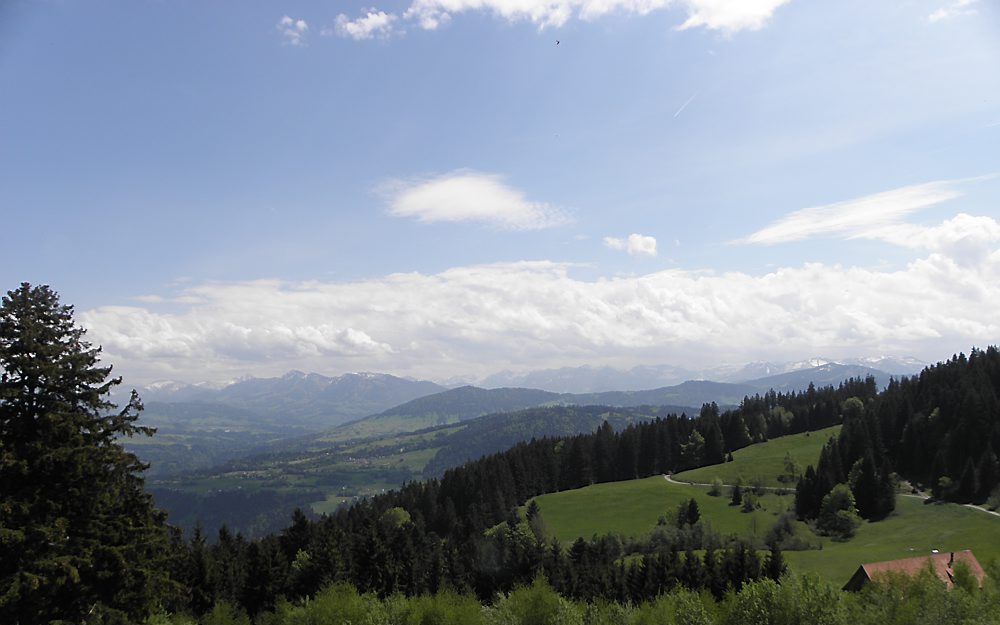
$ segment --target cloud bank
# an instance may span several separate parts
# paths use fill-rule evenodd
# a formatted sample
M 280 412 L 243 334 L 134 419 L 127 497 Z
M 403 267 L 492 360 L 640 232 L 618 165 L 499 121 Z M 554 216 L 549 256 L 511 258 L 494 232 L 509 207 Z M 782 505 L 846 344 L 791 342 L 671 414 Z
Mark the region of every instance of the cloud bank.
M 908 226 L 907 232 L 883 238 L 922 251 L 919 257 L 895 271 L 814 263 L 778 269 L 764 275 L 668 270 L 637 276 L 594 279 L 578 278 L 574 265 L 544 261 L 461 267 L 435 274 L 407 273 L 348 283 L 262 281 L 198 285 L 177 292 L 173 302 L 97 308 L 81 313 L 80 320 L 131 384 L 157 379 L 220 380 L 245 374 L 270 375 L 296 368 L 331 373 L 371 369 L 441 379 L 457 374 L 482 374 L 503 368 L 535 368 L 581 364 L 686 363 L 699 366 L 757 359 L 789 359 L 819 352 L 833 357 L 863 354 L 912 354 L 932 361 L 967 347 L 1000 341 L 1000 322 L 995 309 L 1000 299 L 1000 224 L 994 218 L 959 215 L 932 227 Z
M 502 176 L 467 170 L 461 170 L 447 174 L 413 181 L 390 181 L 379 190 L 388 198 L 389 212 L 392 216 L 413 218 L 423 222 L 477 222 L 511 230 L 531 230 L 548 228 L 562 225 L 571 221 L 563 211 L 544 202 L 529 201 L 521 191 L 506 184 Z
M 401 21 L 414 24 L 424 30 L 435 30 L 449 23 L 456 16 L 467 13 L 484 13 L 508 22 L 529 22 L 541 29 L 562 27 L 573 19 L 591 21 L 613 14 L 630 15 L 643 15 L 670 8 L 682 10 L 687 17 L 675 27 L 679 30 L 702 28 L 731 34 L 744 30 L 757 30 L 765 26 L 776 10 L 791 0 L 547 0 L 543 1 L 521 0 L 413 0 L 401 15 L 381 11 L 375 8 L 366 10 L 362 16 L 354 20 L 345 15 L 338 16 L 334 27 L 325 32 L 334 33 L 357 40 L 362 40 L 397 33 L 396 26 Z

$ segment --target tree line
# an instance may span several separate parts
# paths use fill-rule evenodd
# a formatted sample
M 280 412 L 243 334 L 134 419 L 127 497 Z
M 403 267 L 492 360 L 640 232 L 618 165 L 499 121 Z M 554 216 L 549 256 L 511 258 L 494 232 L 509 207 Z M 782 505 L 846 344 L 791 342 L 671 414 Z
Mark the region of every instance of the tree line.
M 853 515 L 875 521 L 893 511 L 898 478 L 928 490 L 938 499 L 966 503 L 982 503 L 992 496 L 1000 499 L 1000 465 L 995 450 L 1000 447 L 1000 351 L 994 346 L 984 350 L 973 349 L 969 356 L 961 354 L 923 370 L 918 376 L 893 379 L 882 393 L 864 399 L 852 398 L 843 403 L 843 426 L 838 437 L 831 439 L 823 448 L 815 468 L 810 464 L 797 486 L 796 511 L 802 519 L 816 519 L 821 527 L 835 534 L 850 535 L 857 522 Z

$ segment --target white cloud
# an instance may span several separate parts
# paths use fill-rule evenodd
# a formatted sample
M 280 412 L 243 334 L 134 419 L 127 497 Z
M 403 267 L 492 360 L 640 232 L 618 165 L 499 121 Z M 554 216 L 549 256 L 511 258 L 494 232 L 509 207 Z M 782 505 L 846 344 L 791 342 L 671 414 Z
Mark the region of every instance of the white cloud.
M 308 30 L 308 25 L 306 21 L 301 19 L 295 19 L 285 14 L 276 24 L 276 28 L 282 35 L 285 44 L 296 46 L 301 46 L 305 45 L 305 36 Z
M 629 235 L 627 239 L 623 239 L 614 237 L 604 237 L 603 241 L 606 246 L 614 250 L 625 251 L 630 255 L 635 256 L 648 256 L 655 257 L 657 254 L 657 240 L 653 237 L 634 233 Z
M 957 181 L 937 181 L 910 186 L 832 204 L 798 210 L 736 242 L 739 243 L 770 245 L 802 240 L 818 236 L 835 236 L 845 238 L 872 238 L 867 235 L 899 223 L 902 218 L 912 213 L 958 197 L 962 194 L 954 188 Z
M 414 0 L 404 14 L 405 19 L 416 21 L 422 29 L 433 30 L 449 22 L 454 15 L 467 12 L 485 12 L 510 22 L 527 21 L 537 25 L 540 29 L 563 26 L 572 19 L 593 20 L 613 13 L 641 15 L 671 7 L 683 8 L 687 16 L 677 29 L 704 28 L 732 33 L 742 30 L 755 30 L 763 27 L 778 8 L 791 0 L 547 0 L 543 2 L 528 0 Z
M 575 278 L 573 265 L 543 261 L 460 267 L 434 274 L 406 273 L 353 282 L 294 283 L 270 281 L 194 285 L 164 296 L 171 304 L 96 308 L 82 313 L 79 320 L 131 384 L 160 379 L 223 380 L 247 373 L 272 376 L 293 368 L 332 373 L 353 370 L 375 370 L 443 379 L 456 374 L 475 375 L 506 368 L 519 369 L 614 362 L 625 364 L 683 361 L 697 367 L 723 361 L 797 358 L 802 354 L 823 353 L 835 358 L 866 353 L 910 354 L 932 360 L 972 346 L 1000 342 L 1000 320 L 995 313 L 1000 294 L 1000 224 L 994 218 L 959 215 L 934 227 L 907 226 L 907 232 L 877 235 L 885 240 L 927 251 L 899 269 L 853 267 L 815 263 L 776 269 L 763 275 L 667 270 L 636 276 L 590 279 Z
M 791 0 L 681 0 L 688 13 L 688 18 L 679 28 L 683 30 L 700 27 L 732 33 L 742 30 L 757 30 L 764 27 L 775 11 Z
M 399 33 L 395 27 L 398 20 L 397 15 L 372 8 L 366 11 L 364 15 L 352 21 L 346 14 L 339 14 L 336 18 L 334 28 L 330 30 L 324 29 L 322 34 L 326 35 L 335 34 L 339 36 L 353 39 L 357 41 L 378 38 L 387 38 Z
M 390 214 L 400 217 L 412 217 L 424 222 L 481 222 L 512 230 L 524 230 L 548 228 L 568 223 L 569 219 L 563 211 L 546 203 L 528 201 L 520 190 L 507 186 L 502 176 L 467 170 L 460 170 L 439 176 L 415 181 L 394 181 L 384 185 L 382 190 L 388 198 Z
M 954 17 L 966 15 L 973 15 L 978 12 L 974 5 L 978 4 L 978 0 L 954 0 L 930 14 L 927 18 L 929 22 L 936 22 Z
M 991 253 L 1000 241 L 1000 223 L 989 217 L 975 216 L 961 213 L 935 227 L 927 227 L 910 224 L 898 224 L 868 231 L 863 234 L 863 238 L 882 240 L 899 246 L 945 254 L 957 262 L 967 265 L 975 265 Z

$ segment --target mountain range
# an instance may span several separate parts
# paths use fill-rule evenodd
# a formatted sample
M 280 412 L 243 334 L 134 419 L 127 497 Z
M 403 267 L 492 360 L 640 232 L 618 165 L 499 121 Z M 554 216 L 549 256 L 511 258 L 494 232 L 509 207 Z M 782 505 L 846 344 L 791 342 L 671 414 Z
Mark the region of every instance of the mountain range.
M 467 385 L 412 400 L 379 413 L 340 426 L 323 435 L 326 440 L 344 440 L 370 438 L 395 432 L 410 431 L 473 419 L 489 414 L 546 406 L 604 406 L 620 408 L 642 406 L 673 406 L 679 412 L 696 413 L 702 404 L 714 402 L 723 406 L 738 405 L 744 397 L 769 391 L 792 392 L 806 389 L 811 384 L 820 387 L 838 384 L 849 378 L 874 376 L 879 387 L 887 384 L 891 376 L 886 372 L 859 365 L 826 363 L 810 368 L 787 372 L 738 383 L 701 380 L 689 380 L 678 384 L 645 390 L 586 393 L 561 393 L 529 388 L 483 388 Z
M 192 403 L 203 406 L 215 404 L 241 409 L 247 418 L 257 417 L 271 425 L 278 423 L 291 427 L 320 430 L 376 413 L 417 398 L 447 390 L 443 386 L 427 381 L 414 380 L 381 373 L 350 373 L 335 377 L 292 371 L 280 377 L 268 378 L 245 378 L 221 387 L 160 382 L 140 389 L 140 395 L 149 406 L 146 417 L 177 419 L 189 415 Z
M 880 356 L 840 359 L 833 359 L 817 357 L 799 361 L 777 362 L 758 361 L 739 365 L 725 365 L 705 369 L 689 368 L 671 365 L 642 365 L 626 369 L 610 367 L 583 366 L 547 369 L 524 372 L 501 371 L 477 380 L 466 380 L 460 384 L 472 384 L 486 388 L 515 387 L 540 389 L 560 393 L 590 393 L 610 391 L 633 391 L 675 385 L 688 380 L 707 380 L 738 383 L 759 380 L 766 377 L 806 370 L 826 365 L 838 364 L 865 367 L 894 376 L 915 374 L 928 364 L 913 358 Z M 457 379 L 446 386 L 456 386 Z

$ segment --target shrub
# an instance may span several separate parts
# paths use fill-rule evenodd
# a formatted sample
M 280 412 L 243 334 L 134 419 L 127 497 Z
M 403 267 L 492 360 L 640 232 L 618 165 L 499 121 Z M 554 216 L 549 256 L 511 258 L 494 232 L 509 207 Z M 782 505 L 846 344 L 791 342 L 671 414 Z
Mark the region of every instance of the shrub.
M 402 612 L 396 620 L 400 625 L 481 625 L 483 621 L 483 609 L 479 602 L 473 597 L 462 596 L 450 591 L 443 591 L 435 595 L 415 597 L 401 602 Z
M 711 496 L 721 496 L 723 487 L 723 481 L 717 477 L 712 480 L 711 487 L 708 493 Z
M 846 484 L 838 484 L 823 499 L 817 524 L 818 529 L 823 533 L 838 539 L 845 540 L 853 536 L 861 521 L 856 509 L 853 495 Z
M 492 609 L 487 612 L 486 622 L 492 625 L 583 625 L 582 614 L 578 608 L 555 592 L 543 577 L 539 577 L 529 586 L 519 588 L 498 600 Z
M 779 593 L 781 587 L 773 580 L 765 579 L 744 585 L 740 592 L 727 595 L 722 608 L 723 613 L 722 624 L 727 625 L 768 625 L 785 622 L 784 611 Z
M 212 610 L 201 619 L 201 625 L 250 625 L 250 621 L 248 617 L 242 610 L 235 608 L 227 602 L 221 601 L 214 606 Z

